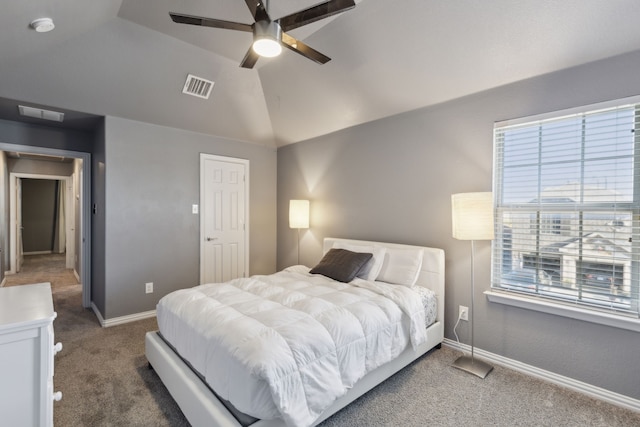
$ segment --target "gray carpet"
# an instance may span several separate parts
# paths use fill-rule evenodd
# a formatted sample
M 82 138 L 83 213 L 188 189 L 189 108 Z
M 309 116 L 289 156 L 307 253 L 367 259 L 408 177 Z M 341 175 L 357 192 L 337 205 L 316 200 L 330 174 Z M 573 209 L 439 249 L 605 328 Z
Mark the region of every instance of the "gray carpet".
M 53 290 L 61 289 L 79 284 L 72 269 L 65 268 L 66 259 L 66 255 L 64 254 L 47 254 L 25 255 L 20 273 L 5 276 L 5 287 L 18 285 L 35 283 L 50 282 Z
M 619 408 L 497 366 L 484 381 L 450 366 L 460 353 L 444 347 L 428 354 L 323 423 L 322 427 L 345 426 L 418 426 L 427 425 L 450 426 L 640 426 L 640 414 Z M 153 370 L 148 369 L 144 353 L 144 333 L 157 328 L 155 318 L 109 328 L 101 328 L 92 312 L 81 308 L 81 292 L 77 287 L 54 291 L 54 303 L 58 316 L 54 324 L 57 341 L 61 341 L 65 347 L 56 357 L 54 388 L 63 392 L 63 400 L 54 404 L 55 426 L 188 426 L 187 421 Z
M 54 292 L 54 308 L 59 315 L 54 324 L 55 340 L 63 343 L 63 350 L 56 356 L 54 381 L 55 389 L 63 393 L 62 401 L 54 403 L 54 426 L 189 426 L 187 421 L 155 373 L 149 369 L 144 353 L 144 336 L 146 332 L 158 329 L 155 318 L 107 328 L 101 328 L 92 311 L 81 308 L 81 291 L 71 289 Z

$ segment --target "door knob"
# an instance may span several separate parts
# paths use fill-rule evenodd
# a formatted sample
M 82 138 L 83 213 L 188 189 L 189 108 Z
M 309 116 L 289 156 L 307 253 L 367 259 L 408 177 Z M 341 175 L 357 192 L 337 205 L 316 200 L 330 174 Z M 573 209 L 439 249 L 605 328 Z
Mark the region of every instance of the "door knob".
M 208 237 L 207 236 L 206 241 L 214 241 L 218 239 L 215 237 Z

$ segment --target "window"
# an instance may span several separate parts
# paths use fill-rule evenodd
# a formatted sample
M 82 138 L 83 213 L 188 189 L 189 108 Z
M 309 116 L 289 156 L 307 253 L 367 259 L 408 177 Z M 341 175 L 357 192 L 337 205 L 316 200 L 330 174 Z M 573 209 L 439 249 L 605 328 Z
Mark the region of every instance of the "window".
M 531 219 L 532 223 L 532 227 L 540 226 L 540 232 L 545 234 L 566 235 L 570 235 L 570 231 L 568 218 L 567 218 L 560 214 L 545 214 L 539 217 L 535 214 Z
M 640 277 L 640 152 L 639 148 L 640 126 L 640 98 L 595 106 L 538 117 L 495 124 L 494 132 L 495 168 L 494 186 L 496 217 L 496 238 L 493 246 L 492 289 L 530 298 L 638 318 Z

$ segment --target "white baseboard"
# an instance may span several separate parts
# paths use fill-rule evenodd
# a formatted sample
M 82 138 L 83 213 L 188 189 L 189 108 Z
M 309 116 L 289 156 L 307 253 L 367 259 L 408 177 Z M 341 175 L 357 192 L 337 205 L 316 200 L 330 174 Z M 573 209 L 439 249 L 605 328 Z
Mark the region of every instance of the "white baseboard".
M 40 255 L 53 254 L 54 252 L 50 250 L 45 250 L 47 251 L 39 251 L 23 252 L 23 255 L 29 256 L 30 255 Z
M 103 317 L 99 310 L 92 301 L 91 307 L 99 321 L 100 325 L 103 327 L 109 327 L 128 323 L 149 318 L 156 316 L 156 310 L 147 311 L 130 315 L 122 316 L 106 320 Z
M 545 370 L 474 347 L 474 354 L 485 360 L 493 363 L 557 385 L 621 407 L 635 411 L 640 413 L 640 400 L 636 399 L 567 377 Z M 470 345 L 459 343 L 446 337 L 442 343 L 447 346 L 465 353 L 470 353 L 471 349 Z

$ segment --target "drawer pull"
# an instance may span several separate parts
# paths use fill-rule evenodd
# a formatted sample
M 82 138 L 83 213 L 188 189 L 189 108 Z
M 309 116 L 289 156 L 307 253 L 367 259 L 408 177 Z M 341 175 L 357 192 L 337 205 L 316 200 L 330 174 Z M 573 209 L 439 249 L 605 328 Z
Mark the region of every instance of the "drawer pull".
M 53 393 L 53 400 L 56 401 L 60 401 L 62 398 L 62 392 L 58 391 L 58 392 Z
M 61 342 L 59 342 L 55 344 L 54 349 L 54 355 L 56 354 L 62 350 L 63 346 Z

